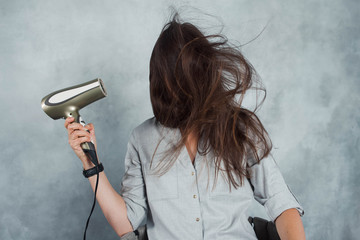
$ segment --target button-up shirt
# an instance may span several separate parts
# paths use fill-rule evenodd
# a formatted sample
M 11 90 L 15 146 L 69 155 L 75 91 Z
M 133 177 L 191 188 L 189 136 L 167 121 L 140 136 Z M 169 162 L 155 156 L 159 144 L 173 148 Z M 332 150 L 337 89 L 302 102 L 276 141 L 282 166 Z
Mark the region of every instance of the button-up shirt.
M 204 239 L 208 240 L 221 239 L 257 239 L 254 231 L 248 220 L 247 211 L 254 198 L 264 206 L 269 218 L 273 221 L 284 211 L 291 208 L 296 208 L 302 217 L 304 210 L 285 182 L 274 159 L 270 157 L 263 158 L 259 164 L 248 160 L 248 169 L 251 173 L 251 179 L 244 178 L 244 184 L 236 189 L 232 187 L 230 192 L 226 173 L 219 171 L 215 187 L 212 186 L 215 176 L 215 167 L 214 156 L 211 151 L 207 155 L 201 156 L 199 148 L 193 164 L 185 146 L 181 150 L 175 162 L 165 174 L 159 177 L 151 172 L 163 156 L 164 152 L 180 140 L 181 136 L 180 130 L 176 128 L 169 128 L 162 125 L 153 117 L 148 119 L 132 130 L 128 144 L 125 159 L 125 173 L 122 180 L 120 193 L 126 204 L 128 218 L 135 231 L 146 218 L 147 232 L 149 240 Z M 152 167 L 150 170 L 150 162 L 159 140 L 159 145 L 153 160 Z

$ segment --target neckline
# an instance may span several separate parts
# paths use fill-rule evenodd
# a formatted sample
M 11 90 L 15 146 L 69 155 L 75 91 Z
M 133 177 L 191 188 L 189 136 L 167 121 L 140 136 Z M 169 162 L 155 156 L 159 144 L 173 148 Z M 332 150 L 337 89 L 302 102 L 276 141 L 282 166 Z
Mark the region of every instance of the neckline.
M 162 136 L 166 141 L 167 143 L 176 144 L 181 138 L 181 133 L 179 128 L 173 128 L 167 127 L 162 124 L 159 121 L 158 122 L 154 116 L 154 121 L 155 125 L 157 124 L 159 128 L 159 131 Z
M 179 128 L 173 128 L 167 127 L 162 124 L 154 118 L 154 124 L 158 124 L 159 130 L 163 138 L 167 143 L 175 145 L 175 144 L 179 142 L 182 136 Z M 181 153 L 185 154 L 186 158 L 186 159 L 190 161 L 191 165 L 195 165 L 197 159 L 199 155 L 199 151 L 202 145 L 202 140 L 200 137 L 198 140 L 197 151 L 194 158 L 194 162 L 192 162 L 192 160 L 188 151 L 185 144 L 183 146 L 181 150 Z

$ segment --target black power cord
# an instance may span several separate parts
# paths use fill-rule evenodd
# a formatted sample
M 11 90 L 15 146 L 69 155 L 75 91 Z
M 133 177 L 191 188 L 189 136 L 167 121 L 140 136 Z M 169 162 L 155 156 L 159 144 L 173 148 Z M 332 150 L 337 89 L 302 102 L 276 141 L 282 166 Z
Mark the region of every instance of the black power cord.
M 95 164 L 97 172 L 97 176 L 95 188 L 94 195 L 93 204 L 88 218 L 86 224 L 83 237 L 83 240 L 86 240 L 86 233 L 90 220 L 92 214 L 96 205 L 96 198 L 98 186 L 99 180 L 99 165 L 96 152 L 95 150 L 84 150 L 85 153 L 90 160 Z
M 96 166 L 97 168 L 97 178 L 96 182 L 95 191 L 93 203 L 89 216 L 87 220 L 86 225 L 84 232 L 83 240 L 86 240 L 86 233 L 90 220 L 92 214 L 96 204 L 96 197 L 98 185 L 99 179 L 99 171 L 98 166 Z

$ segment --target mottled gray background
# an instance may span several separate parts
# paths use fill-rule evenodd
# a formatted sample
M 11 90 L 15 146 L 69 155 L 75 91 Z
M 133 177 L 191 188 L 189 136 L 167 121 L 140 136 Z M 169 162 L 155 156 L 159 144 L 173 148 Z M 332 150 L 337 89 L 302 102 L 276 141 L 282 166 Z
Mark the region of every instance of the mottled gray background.
M 108 91 L 108 97 L 81 111 L 84 119 L 96 125 L 99 154 L 111 182 L 118 191 L 124 171 L 124 157 L 130 130 L 152 115 L 148 87 L 148 63 L 153 45 L 170 12 L 168 7 L 186 5 L 198 8 L 196 16 L 203 27 L 211 32 L 218 31 L 224 25 L 223 33 L 235 44 L 244 44 L 252 40 L 268 25 L 257 39 L 242 47 L 242 51 L 258 71 L 267 90 L 267 99 L 258 113 L 274 142 L 273 153 L 287 182 L 305 209 L 303 221 L 308 239 L 358 239 L 360 207 L 359 178 L 360 132 L 359 69 L 360 5 L 357 0 L 349 1 L 322 0 L 314 1 L 257 1 L 251 0 L 235 1 L 114 1 L 10 1 L 0 0 L 0 134 L 1 159 L 0 172 L 0 239 L 81 239 L 85 222 L 90 210 L 93 194 L 88 183 L 81 174 L 82 166 L 69 146 L 63 120 L 54 121 L 45 115 L 40 106 L 40 99 L 52 91 L 101 77 Z M 117 239 L 116 235 L 97 206 L 90 224 L 89 239 Z M 254 203 L 250 214 L 267 217 L 261 205 Z M 246 103 L 253 104 L 253 95 L 249 95 Z M 212 14 L 219 18 L 208 17 L 200 12 Z

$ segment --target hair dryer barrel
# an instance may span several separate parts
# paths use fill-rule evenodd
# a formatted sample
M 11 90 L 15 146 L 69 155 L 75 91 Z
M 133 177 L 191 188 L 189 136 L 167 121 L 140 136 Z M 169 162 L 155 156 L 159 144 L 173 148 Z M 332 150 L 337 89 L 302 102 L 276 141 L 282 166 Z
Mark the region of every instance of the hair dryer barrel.
M 107 94 L 101 79 L 97 78 L 88 82 L 67 88 L 59 90 L 50 94 L 46 96 L 42 99 L 41 104 L 42 108 L 47 115 L 55 120 L 61 118 L 74 117 L 75 121 L 79 122 L 79 110 L 84 107 L 106 96 Z

